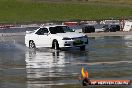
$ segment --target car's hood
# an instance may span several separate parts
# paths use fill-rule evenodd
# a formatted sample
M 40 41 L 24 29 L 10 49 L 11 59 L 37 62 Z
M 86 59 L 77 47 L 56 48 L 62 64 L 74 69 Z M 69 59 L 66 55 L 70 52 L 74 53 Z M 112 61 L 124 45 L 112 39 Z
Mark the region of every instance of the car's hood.
M 69 32 L 65 33 L 57 33 L 58 36 L 62 37 L 66 37 L 73 38 L 85 36 L 85 34 L 81 33 L 72 32 Z

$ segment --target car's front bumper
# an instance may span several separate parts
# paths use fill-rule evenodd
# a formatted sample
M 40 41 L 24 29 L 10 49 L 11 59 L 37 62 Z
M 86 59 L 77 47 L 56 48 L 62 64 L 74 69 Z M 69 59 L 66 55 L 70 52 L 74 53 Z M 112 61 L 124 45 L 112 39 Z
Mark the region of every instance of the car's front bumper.
M 88 39 L 84 39 L 86 40 L 69 40 L 61 42 L 59 46 L 61 48 L 62 46 L 62 48 L 75 47 L 80 47 L 88 44 Z

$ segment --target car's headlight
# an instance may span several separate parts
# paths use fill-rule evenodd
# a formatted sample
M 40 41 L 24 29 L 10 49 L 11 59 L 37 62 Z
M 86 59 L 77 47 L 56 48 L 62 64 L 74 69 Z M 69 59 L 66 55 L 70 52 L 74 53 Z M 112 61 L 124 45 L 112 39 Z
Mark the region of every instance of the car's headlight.
M 71 38 L 67 37 L 65 37 L 61 40 L 71 40 Z
M 86 36 L 85 34 L 84 38 L 88 38 L 87 34 Z

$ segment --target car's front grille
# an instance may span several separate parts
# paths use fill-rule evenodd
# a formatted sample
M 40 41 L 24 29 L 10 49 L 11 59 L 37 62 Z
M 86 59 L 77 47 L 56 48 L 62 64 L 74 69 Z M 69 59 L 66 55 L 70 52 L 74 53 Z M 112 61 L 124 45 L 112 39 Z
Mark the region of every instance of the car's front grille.
M 64 46 L 71 46 L 71 44 L 64 44 Z

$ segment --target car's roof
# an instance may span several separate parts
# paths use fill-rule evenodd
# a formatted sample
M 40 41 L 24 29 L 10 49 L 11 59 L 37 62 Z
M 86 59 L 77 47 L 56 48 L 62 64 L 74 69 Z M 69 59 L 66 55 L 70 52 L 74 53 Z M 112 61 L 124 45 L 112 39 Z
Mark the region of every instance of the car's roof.
M 46 28 L 59 26 L 67 26 L 65 25 L 45 25 L 47 26 L 42 26 L 39 28 Z

